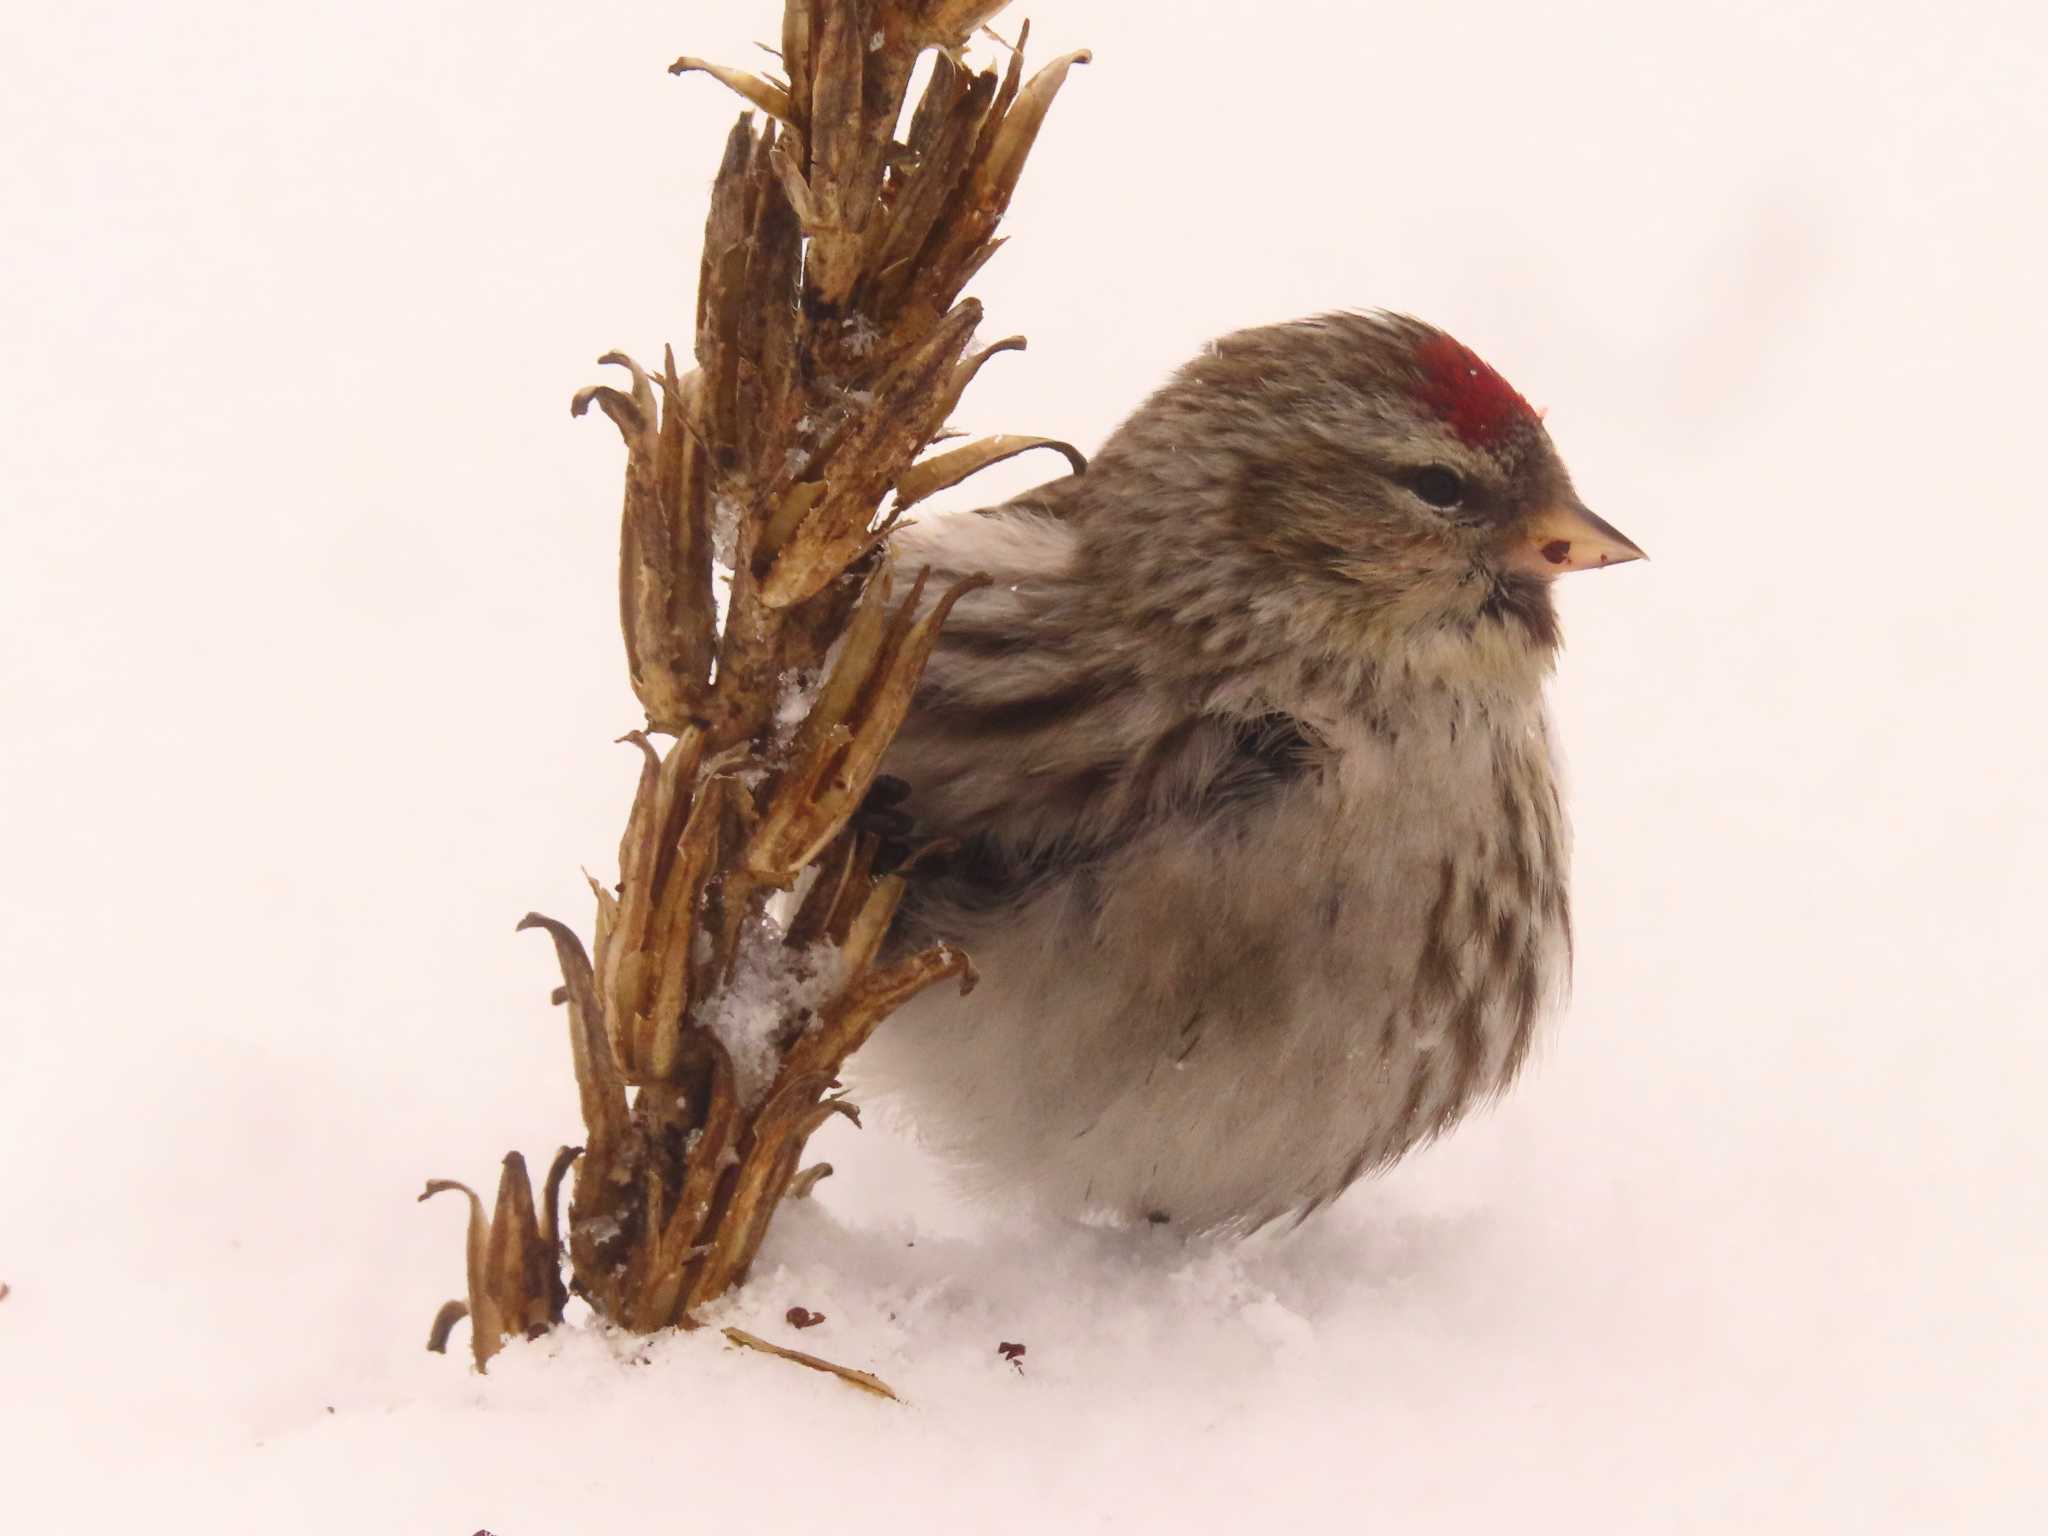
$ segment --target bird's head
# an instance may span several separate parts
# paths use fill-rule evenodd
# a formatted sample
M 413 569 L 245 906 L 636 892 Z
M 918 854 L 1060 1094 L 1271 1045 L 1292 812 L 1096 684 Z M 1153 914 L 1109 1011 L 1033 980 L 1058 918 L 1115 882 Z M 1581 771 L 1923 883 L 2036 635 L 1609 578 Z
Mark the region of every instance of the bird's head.
M 1546 669 L 1559 636 L 1549 587 L 1558 575 L 1642 558 L 1641 550 L 1582 504 L 1536 410 L 1481 358 L 1442 331 L 1406 317 L 1345 313 L 1236 333 L 1216 341 L 1118 431 L 1089 469 L 1088 530 L 1126 590 L 1165 617 L 1190 615 L 1216 640 L 1231 633 L 1227 608 L 1286 630 L 1291 645 L 1413 664 L 1431 672 Z

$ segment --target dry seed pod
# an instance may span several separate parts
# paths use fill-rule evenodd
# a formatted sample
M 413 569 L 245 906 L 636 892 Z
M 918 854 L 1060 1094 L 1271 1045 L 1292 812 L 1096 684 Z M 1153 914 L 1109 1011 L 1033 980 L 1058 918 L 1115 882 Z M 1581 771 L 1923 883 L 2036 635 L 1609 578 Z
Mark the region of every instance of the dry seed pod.
M 1006 457 L 1043 446 L 1082 462 L 1066 443 L 1005 434 L 926 455 L 981 364 L 1021 337 L 970 351 L 982 309 L 960 289 L 1002 243 L 994 231 L 1074 53 L 1025 79 L 1021 35 L 1000 73 L 966 63 L 968 40 L 1002 8 L 995 0 L 786 0 L 780 34 L 783 81 L 684 55 L 672 71 L 710 76 L 750 104 L 727 137 L 709 202 L 687 372 L 666 349 L 658 375 L 619 351 L 600 359 L 628 380 L 578 391 L 572 411 L 602 410 L 628 450 L 620 519 L 620 616 L 631 684 L 647 720 L 622 738 L 643 754 L 612 890 L 594 879 L 594 958 L 565 924 L 530 913 L 554 943 L 586 1138 L 557 1154 L 537 1204 L 522 1159 L 506 1158 L 493 1215 L 464 1185 L 435 1181 L 470 1196 L 467 1298 L 444 1306 L 430 1336 L 440 1347 L 466 1312 L 480 1368 L 507 1335 L 560 1320 L 564 1247 L 573 1287 L 601 1317 L 635 1330 L 694 1324 L 693 1311 L 744 1279 L 780 1202 L 829 1170 L 798 1172 L 807 1140 L 827 1120 L 859 1114 L 835 1089 L 843 1062 L 896 1007 L 927 985 L 974 980 L 967 956 L 944 947 L 883 959 L 904 876 L 874 873 L 877 839 L 849 831 L 965 581 L 927 602 L 923 574 L 899 583 L 889 570 L 885 538 L 900 510 Z M 874 1378 L 733 1333 L 732 1337 L 890 1395 Z M 921 51 L 941 53 L 907 118 L 905 97 Z M 787 931 L 771 915 L 771 897 L 802 889 Z M 731 573 L 722 623 L 712 603 L 714 562 Z M 555 1214 L 563 1181 L 573 1180 L 566 1231 Z

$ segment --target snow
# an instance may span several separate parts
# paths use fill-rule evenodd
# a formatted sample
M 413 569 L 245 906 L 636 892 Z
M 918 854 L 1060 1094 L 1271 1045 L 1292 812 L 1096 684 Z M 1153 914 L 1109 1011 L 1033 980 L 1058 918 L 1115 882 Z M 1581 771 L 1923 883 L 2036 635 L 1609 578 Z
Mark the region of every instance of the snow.
M 786 742 L 809 715 L 822 681 L 837 653 L 836 649 L 828 651 L 825 664 L 819 668 L 791 669 L 779 679 L 780 691 L 778 695 L 774 724 L 777 740 Z
M 736 560 L 739 523 L 742 509 L 738 502 L 729 497 L 721 495 L 714 498 L 712 509 L 712 542 L 715 565 L 714 583 L 719 589 L 718 600 L 721 617 L 724 610 L 725 595 L 729 590 L 731 573 Z M 791 450 L 793 458 L 800 456 L 796 450 Z M 800 466 L 792 462 L 792 469 Z
M 756 1105 L 771 1084 L 780 1061 L 779 1048 L 817 1019 L 817 1010 L 838 993 L 842 972 L 837 949 L 821 944 L 791 955 L 784 949 L 784 929 L 772 911 L 742 930 L 732 976 L 704 1002 L 704 1022 L 726 1047 L 733 1061 L 735 1089 L 744 1105 Z
M 753 1284 L 720 1320 L 884 1377 L 905 1407 L 702 1333 L 635 1344 L 580 1327 L 504 1351 L 485 1378 L 420 1346 L 461 1276 L 461 1202 L 413 1202 L 430 1175 L 485 1183 L 508 1148 L 541 1161 L 578 1126 L 549 946 L 511 926 L 532 907 L 589 928 L 581 865 L 605 875 L 638 761 L 608 744 L 634 721 L 616 630 L 617 434 L 565 410 L 602 351 L 688 341 L 693 240 L 730 100 L 662 70 L 681 51 L 742 63 L 775 26 L 741 6 L 559 10 L 370 2 L 341 13 L 226 5 L 23 12 L 0 191 L 19 224 L 1 250 L 0 866 L 11 876 L 0 936 L 0 1526 L 8 1530 L 589 1533 L 684 1530 L 2033 1531 L 2043 1504 L 2048 879 L 2037 557 L 2047 21 L 2033 8 L 1743 4 L 1667 17 L 1632 6 L 1341 7 L 1228 0 L 1174 10 L 1047 0 L 1030 7 L 1037 55 L 1094 45 L 1049 118 L 996 259 L 974 283 L 994 333 L 1032 338 L 979 376 L 956 425 L 1097 442 L 1120 410 L 1230 325 L 1375 302 L 1439 319 L 1543 406 L 1589 503 L 1651 551 L 1650 564 L 1568 579 L 1557 706 L 1577 829 L 1578 992 L 1528 1081 L 1505 1102 L 1299 1229 L 1232 1247 L 1053 1223 L 960 1196 L 886 1105 L 816 1140 L 837 1173 L 779 1219 Z M 992 496 L 1044 472 L 1024 459 L 952 494 Z
M 842 323 L 845 347 L 848 354 L 856 358 L 866 356 L 880 338 L 880 332 L 872 320 L 863 315 L 855 314 L 847 317 Z

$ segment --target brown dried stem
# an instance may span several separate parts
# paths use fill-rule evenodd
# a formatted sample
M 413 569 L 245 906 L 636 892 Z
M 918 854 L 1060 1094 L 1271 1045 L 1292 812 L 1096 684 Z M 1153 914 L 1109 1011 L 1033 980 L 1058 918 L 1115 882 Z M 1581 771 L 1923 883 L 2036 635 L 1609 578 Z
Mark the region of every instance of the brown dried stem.
M 539 1203 L 517 1154 L 507 1157 L 493 1214 L 471 1193 L 467 1298 L 444 1307 L 431 1336 L 439 1348 L 466 1307 L 480 1368 L 509 1333 L 543 1330 L 562 1318 L 561 1250 L 574 1288 L 603 1317 L 639 1331 L 681 1324 L 743 1279 L 819 1125 L 857 1110 L 834 1092 L 843 1063 L 891 1011 L 926 986 L 974 975 L 960 952 L 892 953 L 887 942 L 905 879 L 872 874 L 875 839 L 848 831 L 910 703 L 949 609 L 977 580 L 928 596 L 924 574 L 900 585 L 888 567 L 885 538 L 902 509 L 1020 451 L 1051 446 L 1082 469 L 1079 453 L 1049 438 L 1002 435 L 923 459 L 981 364 L 1021 338 L 972 349 L 982 308 L 960 291 L 1001 243 L 995 231 L 1073 53 L 1024 78 L 1021 37 L 1000 75 L 965 63 L 968 40 L 1002 8 L 998 0 L 786 0 L 779 80 L 682 57 L 673 72 L 710 74 L 752 104 L 728 135 L 707 212 L 689 373 L 665 350 L 659 371 L 607 352 L 627 383 L 580 390 L 571 411 L 602 410 L 628 450 L 620 532 L 620 614 L 629 674 L 646 726 L 622 737 L 643 755 L 612 890 L 591 881 L 597 907 L 592 954 L 566 925 L 533 913 L 518 926 L 546 930 L 557 954 L 586 1138 L 556 1156 Z M 894 137 L 918 56 L 939 55 L 901 142 Z M 784 930 L 769 904 L 810 881 Z M 574 1165 L 567 1229 L 556 1226 L 557 1190 Z M 714 567 L 731 571 L 722 629 L 714 599 Z M 867 1385 L 873 1378 L 775 1349 Z
M 810 1353 L 776 1345 L 737 1327 L 728 1326 L 722 1330 L 725 1337 L 735 1345 L 769 1354 L 818 1371 L 833 1375 L 864 1392 L 893 1401 L 902 1401 L 898 1394 L 876 1375 L 837 1364 Z

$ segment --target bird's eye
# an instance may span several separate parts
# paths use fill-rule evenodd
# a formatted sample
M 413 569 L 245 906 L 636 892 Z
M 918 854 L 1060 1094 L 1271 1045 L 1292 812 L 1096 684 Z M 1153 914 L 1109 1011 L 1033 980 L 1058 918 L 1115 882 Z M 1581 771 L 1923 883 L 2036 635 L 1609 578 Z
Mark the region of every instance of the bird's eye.
M 1456 471 L 1445 465 L 1433 464 L 1417 470 L 1407 477 L 1408 486 L 1424 501 L 1437 508 L 1450 508 L 1459 504 L 1465 496 L 1464 480 Z

